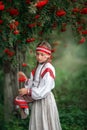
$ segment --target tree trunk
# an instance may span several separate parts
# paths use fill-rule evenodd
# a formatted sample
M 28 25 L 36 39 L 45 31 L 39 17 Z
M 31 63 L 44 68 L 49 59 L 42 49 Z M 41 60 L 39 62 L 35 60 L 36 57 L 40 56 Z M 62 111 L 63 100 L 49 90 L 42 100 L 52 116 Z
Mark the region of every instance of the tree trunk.
M 4 67 L 4 73 L 5 77 L 4 81 L 5 85 L 4 88 L 4 106 L 5 120 L 8 121 L 9 120 L 12 113 L 14 109 L 14 99 L 17 94 L 18 89 L 17 78 L 17 69 L 15 68 L 11 68 L 10 64 L 8 61 Z
M 12 113 L 14 110 L 14 101 L 15 97 L 19 94 L 18 93 L 19 86 L 17 74 L 20 69 L 21 71 L 21 64 L 26 61 L 24 60 L 26 59 L 25 56 L 25 51 L 24 53 L 20 53 L 18 52 L 19 55 L 17 57 L 17 65 L 16 67 L 12 67 L 11 62 L 9 61 L 5 61 L 4 63 L 4 67 L 3 65 L 4 69 L 5 80 L 4 78 L 5 82 L 4 91 L 4 106 L 5 110 L 4 108 L 5 116 L 5 120 L 7 121 L 9 120 L 11 115 L 12 115 Z

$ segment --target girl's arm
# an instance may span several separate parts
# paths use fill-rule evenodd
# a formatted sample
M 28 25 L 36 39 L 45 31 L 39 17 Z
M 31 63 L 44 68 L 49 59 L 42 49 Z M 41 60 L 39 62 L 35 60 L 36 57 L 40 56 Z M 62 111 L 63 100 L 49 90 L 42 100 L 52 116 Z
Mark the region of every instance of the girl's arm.
M 32 73 L 29 80 L 26 75 L 21 71 L 18 72 L 18 77 L 21 78 L 19 77 L 24 77 L 25 79 L 24 88 L 22 88 L 18 90 L 19 94 L 19 95 L 24 96 L 22 95 L 30 94 L 30 92 L 29 88 L 31 88 L 32 84 Z

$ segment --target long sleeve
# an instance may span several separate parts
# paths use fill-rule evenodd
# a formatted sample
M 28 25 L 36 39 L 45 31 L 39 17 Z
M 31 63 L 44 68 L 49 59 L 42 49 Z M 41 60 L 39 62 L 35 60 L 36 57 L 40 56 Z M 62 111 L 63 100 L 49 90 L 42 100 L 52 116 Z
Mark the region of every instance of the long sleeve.
M 36 68 L 35 68 L 31 71 L 30 76 L 30 78 L 26 81 L 24 86 L 26 87 L 24 88 L 31 88 L 33 83 L 34 76 L 36 71 Z
M 42 74 L 42 78 L 41 79 L 38 87 L 32 87 L 32 93 L 31 94 L 32 98 L 36 100 L 41 99 L 46 97 L 50 91 L 54 88 L 55 84 L 55 79 L 54 81 L 55 75 L 55 71 L 53 67 L 50 68 L 46 67 L 43 72 Z
M 33 83 L 33 75 L 31 71 L 30 76 L 30 77 L 27 81 L 26 80 L 24 85 L 25 87 L 26 88 L 31 88 Z

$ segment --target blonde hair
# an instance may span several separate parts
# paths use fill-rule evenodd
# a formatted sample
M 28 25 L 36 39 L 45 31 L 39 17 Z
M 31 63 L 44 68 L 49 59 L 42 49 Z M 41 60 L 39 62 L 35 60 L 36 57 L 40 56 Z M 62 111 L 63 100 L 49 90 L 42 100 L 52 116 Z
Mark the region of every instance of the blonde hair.
M 50 51 L 52 49 L 51 45 L 46 41 L 44 41 L 40 42 L 37 46 L 38 48 L 38 46 L 42 46 L 48 48 Z

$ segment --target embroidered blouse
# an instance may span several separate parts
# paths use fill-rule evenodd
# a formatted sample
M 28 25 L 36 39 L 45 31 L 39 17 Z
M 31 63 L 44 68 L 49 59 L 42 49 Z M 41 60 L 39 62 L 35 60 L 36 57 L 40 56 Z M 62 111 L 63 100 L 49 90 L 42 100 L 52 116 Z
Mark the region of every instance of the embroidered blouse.
M 31 97 L 35 100 L 41 99 L 46 97 L 53 88 L 54 88 L 55 84 L 55 70 L 51 63 L 47 63 L 43 64 L 39 64 L 36 69 L 37 70 L 32 71 L 30 76 L 30 80 L 29 78 L 27 85 L 25 83 L 25 87 L 27 88 L 31 88 Z

